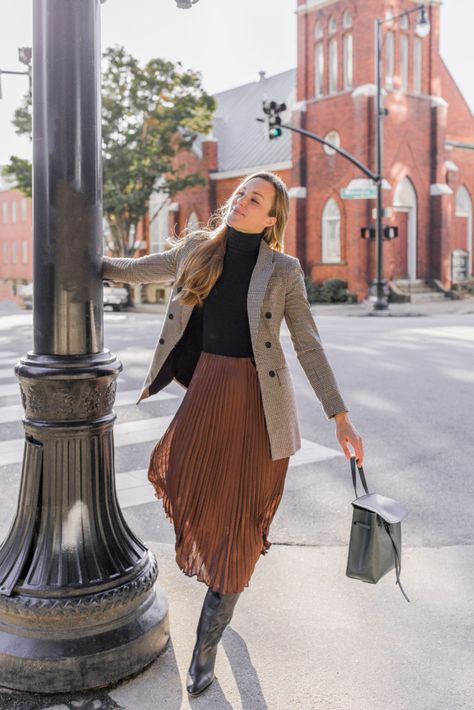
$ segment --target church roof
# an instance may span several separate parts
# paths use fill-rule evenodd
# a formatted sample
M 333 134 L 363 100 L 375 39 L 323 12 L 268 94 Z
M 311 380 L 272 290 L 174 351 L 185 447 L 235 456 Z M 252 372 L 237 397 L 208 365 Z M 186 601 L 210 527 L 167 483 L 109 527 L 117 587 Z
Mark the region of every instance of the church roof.
M 291 161 L 292 156 L 291 143 L 291 131 L 283 130 L 282 136 L 271 141 L 266 139 L 265 125 L 256 121 L 256 117 L 263 117 L 262 102 L 264 98 L 286 103 L 288 108 L 295 104 L 296 97 L 296 70 L 294 68 L 269 77 L 262 76 L 260 80 L 214 94 L 217 104 L 213 125 L 213 136 L 218 140 L 218 172 L 236 171 L 260 166 L 276 164 Z M 281 115 L 283 122 L 290 120 L 290 110 Z

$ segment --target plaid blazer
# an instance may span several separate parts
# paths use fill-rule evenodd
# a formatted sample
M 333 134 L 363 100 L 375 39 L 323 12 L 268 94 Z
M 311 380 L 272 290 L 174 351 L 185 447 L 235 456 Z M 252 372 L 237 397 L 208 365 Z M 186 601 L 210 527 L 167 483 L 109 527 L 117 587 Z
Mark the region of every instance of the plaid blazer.
M 290 456 L 301 447 L 301 441 L 293 382 L 280 341 L 280 325 L 284 317 L 298 360 L 327 417 L 348 410 L 339 391 L 335 377 L 327 358 L 307 300 L 303 271 L 298 258 L 273 250 L 262 238 L 256 263 L 250 280 L 247 299 L 247 307 L 252 344 L 273 460 Z M 137 403 L 161 389 L 174 379 L 187 388 L 201 350 L 198 308 L 180 303 L 177 289 L 173 288 L 168 302 L 164 323 Z M 181 259 L 194 244 L 191 236 L 186 242 L 166 251 L 135 259 L 104 257 L 102 274 L 103 278 L 126 283 L 174 283 Z

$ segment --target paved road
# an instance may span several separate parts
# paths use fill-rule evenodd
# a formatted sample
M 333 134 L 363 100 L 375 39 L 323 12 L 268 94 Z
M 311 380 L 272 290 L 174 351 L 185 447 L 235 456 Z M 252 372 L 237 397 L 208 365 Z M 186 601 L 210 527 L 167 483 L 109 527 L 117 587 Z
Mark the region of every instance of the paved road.
M 303 439 L 303 449 L 292 457 L 284 497 L 271 530 L 272 550 L 262 558 L 225 634 L 216 667 L 218 679 L 204 695 L 190 704 L 183 686 L 205 586 L 183 575 L 174 563 L 173 531 L 145 478 L 149 451 L 178 407 L 185 390 L 175 384 L 138 407 L 133 404 L 162 321 L 162 312 L 106 314 L 106 343 L 123 361 L 116 405 L 116 479 L 119 498 L 130 526 L 156 551 L 160 566 L 159 581 L 169 596 L 172 645 L 144 674 L 105 692 L 52 698 L 0 692 L 0 708 L 124 708 L 134 710 L 189 708 L 234 708 L 284 710 L 445 710 L 474 707 L 473 601 L 474 553 L 472 522 L 473 476 L 474 303 L 466 302 L 451 311 L 453 304 L 400 306 L 391 310 L 397 317 L 370 318 L 365 307 L 315 307 L 314 311 L 327 352 L 355 424 L 365 439 L 365 468 L 370 488 L 402 501 L 411 512 L 404 523 L 402 582 L 412 602 L 408 605 L 395 585 L 392 573 L 373 586 L 344 577 L 353 493 L 349 467 L 334 436 L 334 424 L 327 420 L 294 355 L 287 329 L 282 327 L 282 339 L 295 382 Z M 12 365 L 31 345 L 31 314 L 0 304 L 0 535 L 5 535 L 14 512 L 19 480 L 22 439 L 18 390 Z

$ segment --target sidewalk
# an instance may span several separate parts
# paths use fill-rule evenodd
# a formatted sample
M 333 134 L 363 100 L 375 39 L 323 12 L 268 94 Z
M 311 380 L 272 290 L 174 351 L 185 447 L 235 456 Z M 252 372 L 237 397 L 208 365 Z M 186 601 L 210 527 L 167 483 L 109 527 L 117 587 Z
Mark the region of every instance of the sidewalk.
M 206 587 L 192 578 L 188 578 L 175 566 L 173 545 L 151 544 L 161 569 L 158 582 L 168 593 L 171 639 L 167 648 L 143 673 L 114 687 L 80 695 L 45 696 L 0 692 L 0 707 L 12 710 L 112 710 L 179 710 L 190 708 L 209 710 L 452 710 L 474 708 L 474 678 L 472 672 L 472 589 L 474 584 L 474 546 L 404 547 L 401 579 L 411 603 L 407 603 L 395 584 L 395 571 L 389 572 L 376 586 L 345 577 L 347 547 L 280 545 L 274 543 L 268 555 L 259 560 L 249 588 L 244 591 L 218 650 L 215 681 L 200 697 L 189 699 L 184 685 L 195 638 L 195 629 Z
M 336 303 L 332 304 L 318 303 L 311 305 L 311 309 L 315 317 L 329 315 L 333 316 L 372 317 L 400 317 L 423 316 L 432 316 L 456 314 L 474 314 L 474 296 L 458 300 L 447 299 L 443 301 L 437 301 L 422 303 L 391 303 L 386 311 L 373 313 L 373 302 L 368 300 L 356 304 Z M 126 313 L 157 313 L 164 314 L 166 310 L 166 303 L 158 304 L 140 304 L 128 309 Z

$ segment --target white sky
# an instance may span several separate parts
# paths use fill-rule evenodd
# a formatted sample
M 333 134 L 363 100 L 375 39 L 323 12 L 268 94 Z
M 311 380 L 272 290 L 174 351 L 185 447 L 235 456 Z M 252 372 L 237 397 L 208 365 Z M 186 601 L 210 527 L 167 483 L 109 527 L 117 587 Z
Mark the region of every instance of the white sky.
M 173 61 L 181 60 L 184 67 L 201 71 L 204 88 L 211 93 L 256 80 L 260 69 L 270 75 L 296 66 L 296 0 L 200 0 L 191 10 L 177 10 L 174 0 L 108 0 L 102 7 L 102 48 L 118 43 L 143 61 L 157 55 Z M 471 75 L 474 62 L 474 43 L 471 36 L 474 23 L 474 0 L 446 0 L 441 7 L 441 54 L 474 112 L 474 82 Z M 0 51 L 0 68 L 20 71 L 24 68 L 17 60 L 17 47 L 32 45 L 32 0 L 1 0 Z M 2 80 L 3 98 L 0 102 L 0 165 L 8 161 L 11 154 L 29 157 L 30 147 L 27 139 L 16 136 L 10 120 L 27 86 L 27 77 L 4 76 Z

